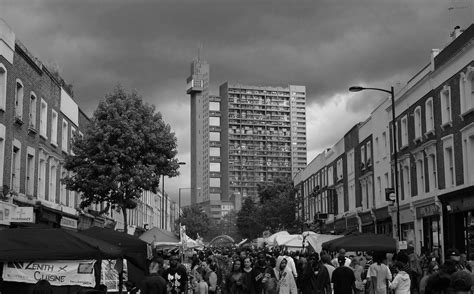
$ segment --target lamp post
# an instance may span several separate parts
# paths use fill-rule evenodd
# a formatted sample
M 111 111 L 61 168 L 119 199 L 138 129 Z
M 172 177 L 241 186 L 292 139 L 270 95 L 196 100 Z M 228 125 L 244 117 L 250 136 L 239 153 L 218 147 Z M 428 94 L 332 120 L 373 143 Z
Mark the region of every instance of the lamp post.
M 392 135 L 394 146 L 393 150 L 394 162 L 394 170 L 395 176 L 394 174 L 395 185 L 394 189 L 395 193 L 397 225 L 397 230 L 398 240 L 400 241 L 402 240 L 401 235 L 400 213 L 400 209 L 398 185 L 398 167 L 397 160 L 398 162 L 397 141 L 396 123 L 395 108 L 395 100 L 394 89 L 392 85 L 390 90 L 378 88 L 366 87 L 357 86 L 349 87 L 349 91 L 354 92 L 359 92 L 365 90 L 372 90 L 379 91 L 387 93 L 391 95 L 392 119 Z
M 161 221 L 162 219 L 161 225 L 162 223 L 161 227 L 166 230 L 167 225 L 166 216 L 166 211 L 167 207 L 165 199 L 164 184 L 164 177 L 165 175 L 163 173 L 162 178 L 162 191 L 161 210 Z M 184 165 L 187 163 L 185 162 L 178 162 L 179 165 Z

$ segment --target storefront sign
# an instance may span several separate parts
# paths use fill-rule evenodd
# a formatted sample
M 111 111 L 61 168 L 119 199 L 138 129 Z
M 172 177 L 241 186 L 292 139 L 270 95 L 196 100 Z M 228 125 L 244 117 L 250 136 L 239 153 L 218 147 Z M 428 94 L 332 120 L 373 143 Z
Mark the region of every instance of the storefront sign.
M 416 213 L 417 219 L 420 219 L 426 217 L 435 215 L 439 215 L 439 207 L 435 204 L 434 203 L 432 204 L 416 208 Z
M 77 220 L 70 218 L 62 216 L 60 223 L 61 227 L 65 227 L 75 229 L 77 229 Z
M 371 212 L 369 211 L 370 212 L 360 213 L 359 216 L 361 220 L 361 224 L 364 225 L 369 225 L 373 223 L 373 220 Z
M 14 212 L 14 211 L 17 206 L 11 203 L 5 202 L 1 201 L 3 202 L 0 202 L 0 224 L 5 225 L 10 225 L 10 221 L 11 217 Z
M 34 216 L 33 207 L 17 207 L 12 215 L 10 220 L 11 222 L 28 223 L 34 223 Z
M 34 284 L 41 279 L 47 280 L 51 285 L 58 286 L 78 285 L 85 287 L 95 287 L 94 266 L 95 260 L 82 260 L 80 261 L 40 261 L 18 262 L 10 262 L 4 263 L 2 276 L 3 280 L 13 282 L 18 282 Z
M 397 249 L 402 250 L 406 250 L 408 248 L 408 244 L 407 241 L 399 241 L 399 248 Z

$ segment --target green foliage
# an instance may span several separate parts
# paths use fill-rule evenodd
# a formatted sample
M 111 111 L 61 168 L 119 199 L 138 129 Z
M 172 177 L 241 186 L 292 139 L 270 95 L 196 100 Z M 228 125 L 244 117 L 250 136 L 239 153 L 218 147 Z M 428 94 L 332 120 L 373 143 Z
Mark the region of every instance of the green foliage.
M 238 215 L 237 222 L 237 226 L 243 237 L 252 239 L 260 236 L 264 230 L 269 230 L 275 232 L 282 230 L 294 231 L 299 229 L 300 225 L 295 216 L 296 210 L 295 190 L 292 183 L 282 180 L 276 180 L 274 185 L 259 186 L 259 202 L 255 203 L 251 198 L 246 198 Z
M 231 237 L 238 242 L 242 239 L 236 224 L 237 222 L 238 213 L 234 210 L 231 210 L 224 216 L 219 220 L 210 220 L 209 226 L 209 230 L 204 237 L 205 241 L 209 241 L 213 238 L 220 235 L 227 235 Z
M 209 230 L 209 226 L 210 222 L 206 214 L 199 205 L 191 205 L 193 206 L 183 208 L 180 218 L 176 222 L 180 224 L 186 226 L 186 232 L 189 237 L 196 239 L 198 234 L 201 236 L 203 236 L 207 234 Z
M 81 193 L 81 207 L 86 207 L 93 203 L 99 203 L 105 201 L 112 205 L 121 207 L 126 221 L 126 211 L 122 208 L 130 206 L 131 200 L 137 200 L 143 191 L 151 191 L 156 192 L 159 187 L 160 175 L 166 175 L 170 177 L 178 175 L 178 161 L 175 157 L 177 153 L 177 140 L 169 125 L 164 122 L 160 113 L 155 111 L 154 107 L 144 103 L 141 98 L 136 92 L 128 93 L 118 85 L 111 94 L 106 95 L 105 100 L 101 101 L 82 137 L 76 134 L 73 139 L 72 148 L 74 155 L 68 155 L 65 159 L 64 167 L 72 173 L 62 180 L 67 188 Z
M 244 199 L 241 210 L 238 212 L 236 224 L 241 235 L 245 238 L 252 239 L 256 238 L 260 236 L 264 229 L 260 221 L 259 212 L 259 208 L 252 198 L 249 197 Z

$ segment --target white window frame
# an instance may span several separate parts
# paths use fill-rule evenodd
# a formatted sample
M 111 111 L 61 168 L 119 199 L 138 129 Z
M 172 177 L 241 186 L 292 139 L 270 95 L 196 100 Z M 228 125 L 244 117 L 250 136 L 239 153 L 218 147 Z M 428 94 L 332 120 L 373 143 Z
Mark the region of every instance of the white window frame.
M 406 147 L 408 147 L 408 122 L 407 115 L 406 115 L 402 117 L 401 122 L 401 147 L 402 149 Z
M 67 120 L 63 118 L 61 126 L 62 134 L 62 140 L 61 149 L 65 152 L 67 153 L 68 151 L 68 146 L 69 128 L 69 124 Z
M 48 189 L 49 201 L 52 202 L 59 204 L 63 204 L 64 203 L 59 203 L 59 198 L 57 194 L 57 182 L 58 164 L 56 160 L 52 157 L 50 157 L 49 164 L 49 174 Z
M 387 133 L 385 130 L 382 134 L 383 145 L 382 148 L 382 158 L 385 158 L 387 156 L 388 152 L 388 140 Z
M 11 174 L 10 189 L 18 193 L 20 192 L 21 167 L 21 162 L 22 148 L 21 143 L 19 140 L 15 139 L 13 141 L 12 147 L 11 168 Z
M 444 128 L 449 125 L 452 125 L 452 107 L 451 90 L 450 86 L 446 85 L 445 84 L 440 92 L 441 115 L 442 122 L 441 127 Z
M 29 107 L 29 120 L 28 124 L 29 128 L 36 129 L 36 111 L 37 103 L 38 99 L 36 94 L 34 92 L 30 92 Z
M 28 146 L 27 149 L 26 163 L 25 190 L 25 194 L 28 196 L 34 196 L 35 180 L 36 157 L 36 150 L 32 147 Z
M 454 149 L 453 136 L 452 134 L 442 138 L 443 154 L 444 167 L 445 189 L 448 189 L 456 186 L 455 160 Z
M 74 207 L 70 205 L 67 200 L 68 198 L 68 190 L 66 189 L 66 185 L 61 182 L 60 183 L 60 189 L 59 202 L 62 203 L 66 204 L 70 207 Z M 66 169 L 62 166 L 61 167 L 61 179 L 65 178 L 66 177 L 68 173 Z
M 348 176 L 353 175 L 354 173 L 354 165 L 355 167 L 354 158 L 354 149 L 351 149 L 347 154 L 347 162 Z
M 42 150 L 41 149 L 39 155 L 38 176 L 38 198 L 41 200 L 46 200 L 46 183 L 47 163 L 48 155 Z
M 402 187 L 403 189 L 402 200 L 408 200 L 411 196 L 412 195 L 411 190 L 411 177 L 410 162 L 410 158 L 406 158 L 400 162 L 400 171 L 402 172 L 403 176 L 403 180 Z
M 70 149 L 69 147 L 71 155 L 75 155 L 73 151 L 72 144 L 74 136 L 75 132 L 76 134 L 76 129 L 71 123 L 70 132 L 70 136 L 69 140 L 70 144 Z
M 427 164 L 428 176 L 427 178 L 429 182 L 429 192 L 431 193 L 437 189 L 438 185 L 438 181 L 437 176 L 438 178 L 437 163 L 437 157 L 436 144 L 431 144 L 433 145 L 426 147 L 425 152 L 427 160 Z
M 55 146 L 56 148 L 58 145 L 57 139 L 58 137 L 58 121 L 59 117 L 57 111 L 53 109 L 50 111 L 52 112 L 51 127 L 51 144 Z
M 425 164 L 424 159 L 423 152 L 419 152 L 415 154 L 415 163 L 416 175 L 417 195 L 422 197 L 425 193 L 425 172 L 424 174 Z
M 0 125 L 0 166 L 4 167 L 5 163 L 5 129 L 6 131 L 5 125 L 1 124 Z M 4 179 L 4 169 L 5 168 L 0 168 L 0 185 L 3 186 L 4 182 L 3 177 Z
M 5 111 L 6 107 L 7 87 L 7 70 L 5 66 L 1 63 L 0 64 L 0 110 Z
M 360 149 L 360 154 L 361 168 L 363 171 L 366 167 L 366 160 L 365 145 L 362 145 Z
M 366 162 L 367 166 L 371 166 L 372 164 L 372 145 L 371 141 L 368 141 L 366 145 Z
M 15 88 L 15 100 L 14 104 L 15 114 L 15 118 L 22 120 L 23 116 L 23 107 L 24 93 L 25 89 L 23 83 L 20 79 L 16 79 Z
M 459 88 L 460 92 L 461 112 L 461 116 L 464 116 L 473 111 L 474 111 L 474 67 L 472 66 L 467 67 L 465 74 L 464 72 L 460 72 Z
M 464 181 L 464 185 L 472 185 L 474 182 L 474 123 L 472 123 L 462 129 L 461 128 L 462 140 L 463 163 Z
M 414 129 L 415 139 L 414 137 L 415 142 L 422 139 L 423 132 L 422 131 L 422 123 L 421 106 L 417 106 L 414 111 Z
M 434 98 L 430 97 L 426 100 L 425 105 L 425 121 L 426 129 L 425 136 L 431 133 L 434 133 L 435 128 L 434 117 L 434 104 L 433 99 Z
M 341 157 L 339 160 L 338 158 L 337 165 L 337 179 L 339 180 L 343 179 L 343 162 Z
M 328 182 L 328 186 L 330 186 L 334 185 L 334 179 L 333 166 L 329 166 L 331 167 L 328 167 L 327 172 Z
M 40 136 L 41 136 L 46 139 L 48 138 L 47 135 L 48 114 L 48 103 L 43 99 L 41 99 L 40 110 Z

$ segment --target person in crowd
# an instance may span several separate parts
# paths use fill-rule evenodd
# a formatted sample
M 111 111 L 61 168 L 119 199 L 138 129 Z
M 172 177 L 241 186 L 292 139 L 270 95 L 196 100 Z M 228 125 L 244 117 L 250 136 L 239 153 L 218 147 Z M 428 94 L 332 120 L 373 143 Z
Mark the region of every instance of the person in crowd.
M 278 287 L 278 294 L 297 294 L 297 289 L 295 280 L 292 271 L 288 267 L 288 262 L 286 258 L 287 257 L 279 256 L 277 260 L 276 265 L 274 269 Z
M 410 276 L 412 287 L 412 294 L 417 294 L 419 290 L 418 288 L 420 279 L 423 275 L 423 273 L 420 262 L 420 259 L 416 253 L 413 246 L 409 246 L 407 250 L 408 260 L 409 258 L 408 264 L 411 271 L 412 272 Z
M 265 269 L 264 275 L 262 280 L 263 290 L 262 288 L 262 293 L 267 294 L 278 294 L 279 291 L 277 278 L 276 277 L 274 268 L 276 267 L 276 260 L 273 256 L 269 255 L 267 256 L 266 257 L 266 261 L 267 265 Z
M 246 293 L 245 285 L 245 274 L 242 270 L 241 261 L 238 259 L 234 261 L 232 270 L 226 278 L 226 284 L 225 282 L 226 289 L 226 293 L 229 294 L 242 294 Z
M 332 265 L 330 256 L 328 256 L 330 255 L 326 253 L 321 255 L 321 261 L 324 266 L 325 266 L 328 271 L 329 277 L 332 282 L 332 276 L 333 272 L 335 269 L 336 268 Z
M 149 268 L 149 275 L 142 280 L 139 286 L 141 294 L 163 294 L 167 293 L 167 285 L 165 279 L 161 276 L 159 274 L 160 269 L 161 265 L 158 261 L 155 260 L 150 263 Z
M 314 293 L 314 290 L 312 282 L 314 279 L 314 272 L 306 257 L 300 257 L 298 263 L 298 272 L 299 270 L 297 281 L 297 286 L 299 290 L 300 290 L 302 294 L 310 294 Z
M 283 255 L 280 255 L 285 258 L 287 261 L 287 265 L 288 269 L 292 272 L 294 278 L 296 279 L 298 275 L 296 268 L 296 266 L 293 257 L 289 256 L 285 251 Z
M 187 271 L 185 267 L 179 263 L 179 259 L 177 255 L 172 255 L 169 259 L 169 268 L 163 272 L 163 277 L 167 283 L 170 293 L 176 294 L 187 293 L 187 284 L 188 280 Z
M 419 290 L 420 294 L 425 294 L 426 286 L 428 280 L 430 276 L 438 272 L 439 268 L 439 264 L 435 261 L 431 261 L 428 266 L 428 268 L 424 275 L 421 279 L 419 285 Z
M 338 256 L 337 256 L 331 261 L 332 265 L 336 268 L 339 266 L 338 257 L 339 256 L 343 256 L 345 257 L 345 261 L 344 265 L 348 267 L 350 266 L 351 260 L 347 257 L 346 256 L 346 250 L 342 248 L 339 251 Z
M 346 256 L 339 254 L 338 259 L 339 266 L 334 270 L 332 278 L 334 290 L 333 294 L 351 294 L 356 291 L 355 282 L 355 277 L 354 272 L 349 266 L 345 266 L 346 260 Z
M 465 270 L 460 270 L 462 271 L 457 271 L 451 275 L 451 281 L 450 286 L 452 290 L 453 293 L 466 294 L 470 294 L 471 292 L 471 288 L 473 284 L 473 281 L 471 273 Z
M 39 280 L 35 285 L 33 288 L 33 294 L 52 294 L 53 292 L 51 284 L 46 280 Z
M 421 250 L 420 259 L 419 257 L 420 262 L 420 266 L 422 271 L 422 277 L 424 277 L 428 271 L 428 268 L 431 262 L 430 254 L 426 248 L 422 246 Z
M 198 269 L 197 267 L 194 273 L 194 293 L 197 294 L 208 294 L 209 292 L 209 287 L 204 278 L 205 274 L 205 270 L 200 267 Z
M 361 294 L 364 292 L 365 286 L 362 276 L 364 272 L 364 271 L 363 267 L 359 264 L 359 259 L 357 258 L 353 258 L 349 267 L 353 270 L 355 278 L 355 288 L 354 293 L 357 294 Z
M 201 268 L 203 269 L 205 274 L 204 278 L 206 282 L 208 285 L 208 291 L 210 294 L 215 293 L 217 292 L 218 286 L 218 280 L 216 272 L 212 269 L 211 268 L 210 263 L 211 265 L 211 260 L 208 258 L 207 260 L 202 262 L 201 264 Z
M 460 256 L 460 263 L 461 267 L 465 270 L 469 270 L 467 271 L 472 272 L 472 269 L 469 263 L 468 264 L 467 255 L 466 253 L 461 253 Z
M 394 290 L 394 294 L 408 294 L 412 293 L 410 291 L 411 283 L 409 274 L 404 270 L 406 265 L 399 261 L 398 260 L 395 264 L 395 268 L 397 269 L 397 273 L 392 283 L 391 281 L 389 284 L 390 289 Z
M 369 284 L 370 289 L 372 289 L 371 293 L 380 294 L 387 294 L 387 283 L 392 280 L 392 275 L 387 265 L 386 266 L 383 262 L 385 258 L 385 253 L 379 252 L 375 252 L 373 255 L 373 262 L 370 266 L 367 272 L 367 280 Z
M 315 293 L 328 294 L 332 292 L 331 284 L 331 280 L 327 269 L 322 263 L 319 259 L 319 256 L 316 252 L 310 255 L 309 263 L 313 272 L 314 272 L 314 276 L 312 282 Z
M 263 291 L 263 285 L 262 281 L 265 275 L 265 272 L 267 268 L 266 256 L 263 252 L 259 252 L 257 256 L 257 261 L 252 270 L 251 275 L 252 280 L 253 288 L 250 289 L 249 293 L 261 294 Z
M 243 259 L 244 268 L 243 266 L 244 278 L 244 287 L 248 293 L 252 291 L 250 290 L 254 288 L 253 283 L 252 276 L 251 278 L 252 266 L 252 261 L 250 256 L 248 256 Z
M 410 259 L 406 252 L 399 252 L 397 255 L 397 261 L 401 262 L 403 265 L 403 271 L 405 271 L 410 277 L 411 286 L 410 284 L 410 290 L 412 294 L 415 294 L 419 292 L 418 289 L 419 283 L 415 281 L 419 280 L 418 279 L 418 273 L 410 267 Z

